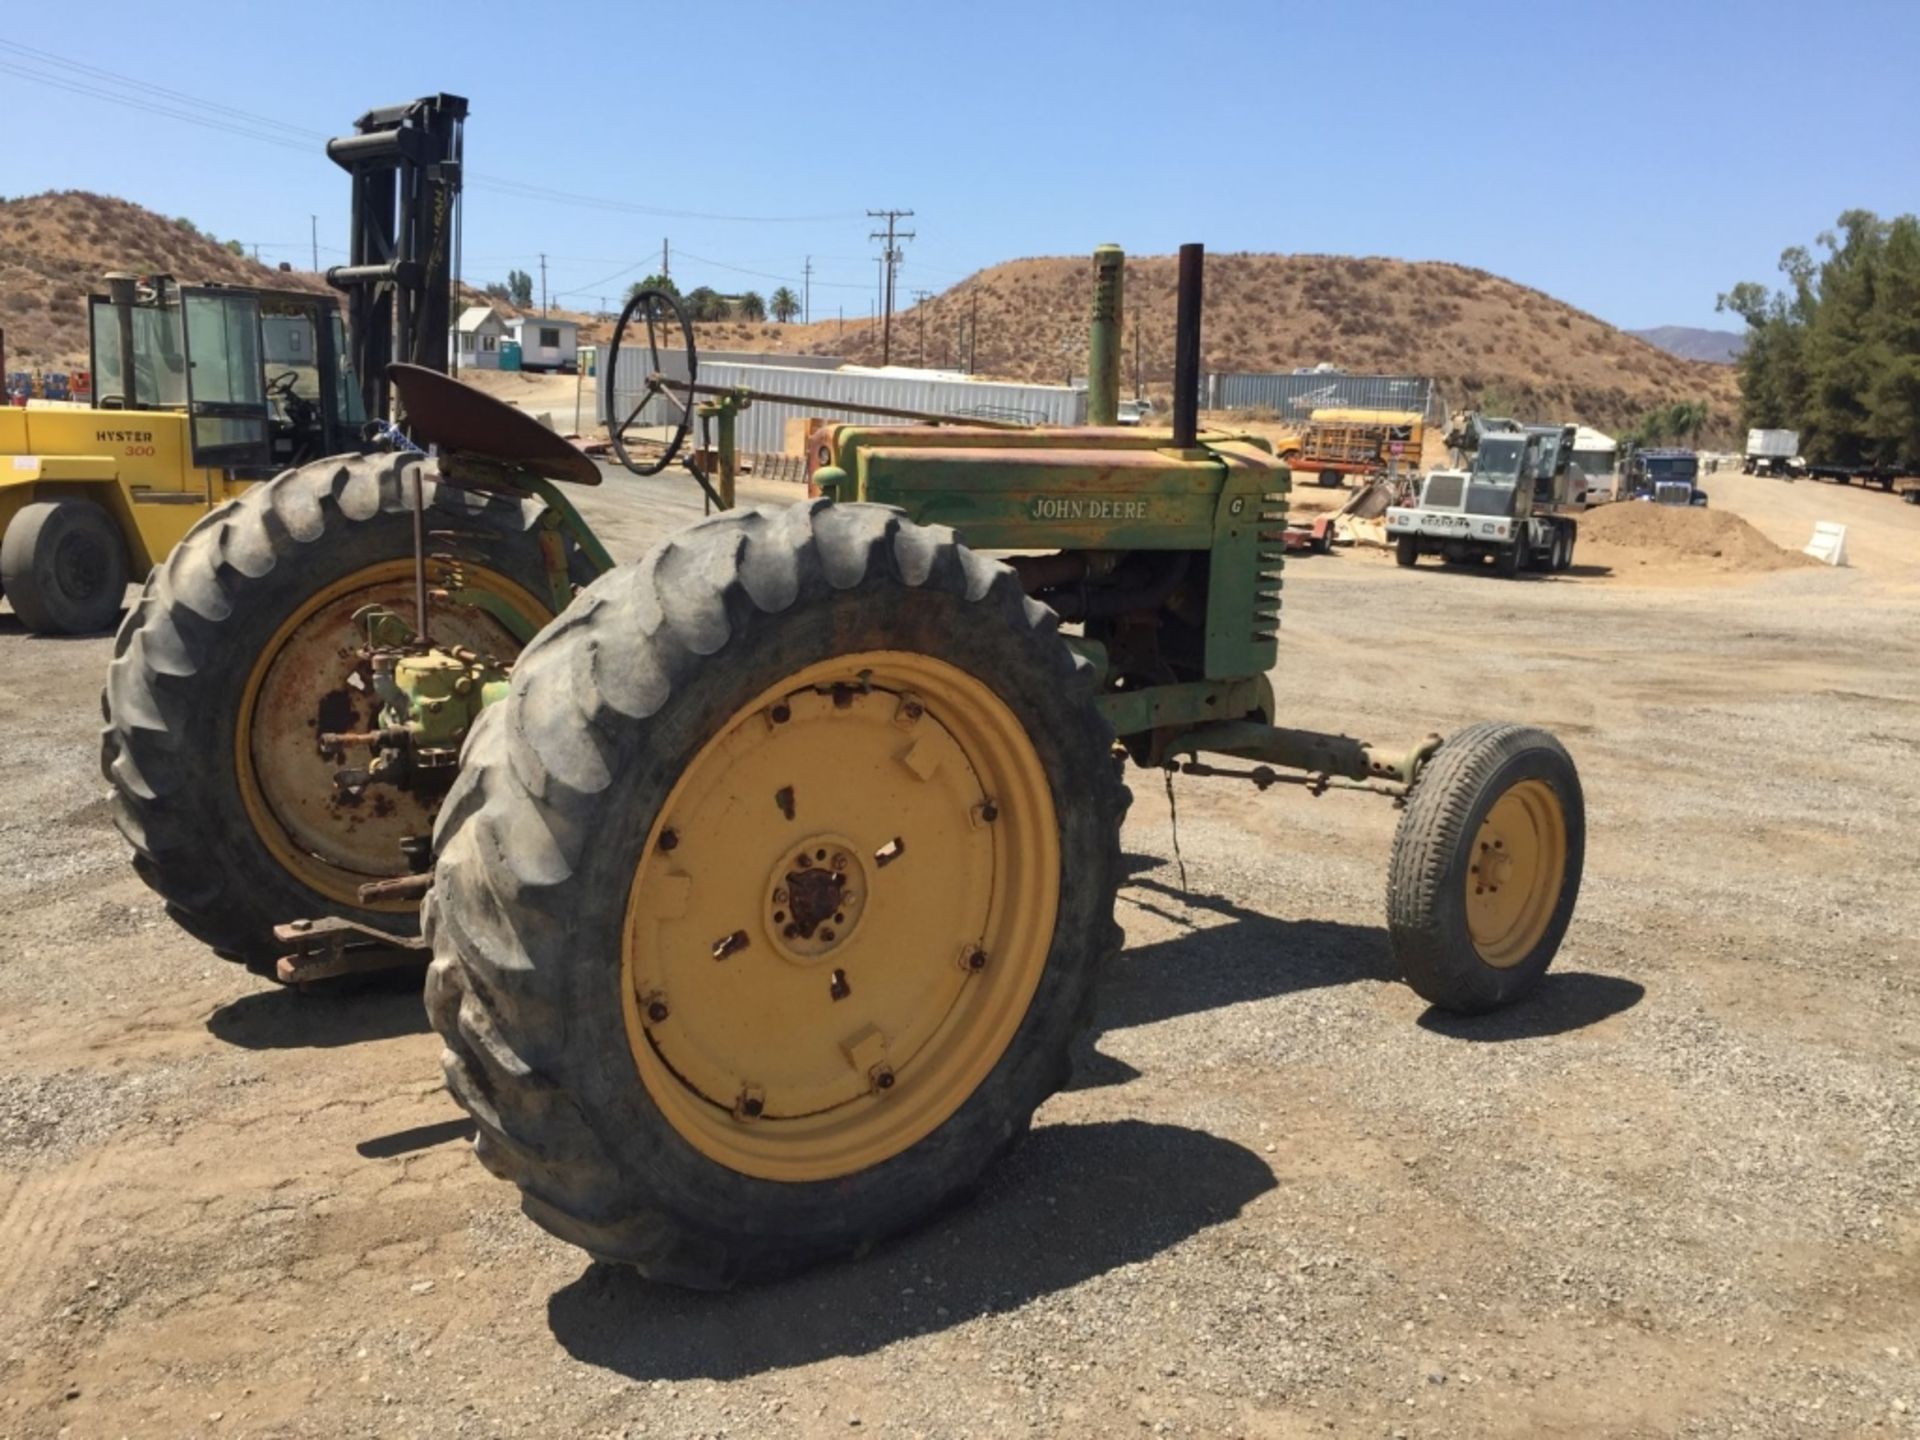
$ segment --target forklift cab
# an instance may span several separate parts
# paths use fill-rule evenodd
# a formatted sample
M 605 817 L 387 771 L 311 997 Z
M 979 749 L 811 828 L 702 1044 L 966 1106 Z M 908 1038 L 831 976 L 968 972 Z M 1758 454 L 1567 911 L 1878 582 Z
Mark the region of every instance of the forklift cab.
M 365 419 L 360 388 L 352 373 L 340 311 L 329 295 L 234 286 L 181 286 L 169 276 L 108 276 L 108 294 L 88 298 L 94 408 L 183 412 L 190 419 L 191 463 L 197 467 L 226 470 L 239 478 L 267 478 L 299 463 L 358 449 Z

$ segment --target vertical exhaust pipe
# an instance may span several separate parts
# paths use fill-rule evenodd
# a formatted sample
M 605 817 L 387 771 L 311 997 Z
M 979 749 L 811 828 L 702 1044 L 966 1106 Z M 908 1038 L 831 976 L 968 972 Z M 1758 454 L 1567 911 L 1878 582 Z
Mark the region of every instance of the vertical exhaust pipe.
M 138 277 L 124 272 L 110 272 L 105 277 L 110 301 L 115 310 L 120 343 L 121 377 L 121 409 L 128 410 L 138 409 L 134 360 L 135 348 L 133 312 L 138 293 Z
M 1124 253 L 1118 245 L 1107 244 L 1097 247 L 1094 253 L 1094 291 L 1089 336 L 1088 423 L 1095 426 L 1112 426 L 1118 423 L 1121 330 L 1123 317 Z
M 1173 388 L 1173 446 L 1184 449 L 1194 447 L 1197 440 L 1198 388 L 1200 381 L 1201 342 L 1201 322 L 1203 297 L 1204 245 L 1196 242 L 1181 245 L 1179 253 L 1177 304 Z

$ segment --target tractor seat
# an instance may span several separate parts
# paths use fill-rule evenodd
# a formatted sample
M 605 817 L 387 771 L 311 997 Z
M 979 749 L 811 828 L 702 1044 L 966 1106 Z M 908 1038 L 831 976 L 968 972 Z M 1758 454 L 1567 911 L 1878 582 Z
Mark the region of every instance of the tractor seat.
M 387 375 L 396 390 L 411 438 L 422 447 L 437 446 L 443 454 L 465 454 L 519 468 L 546 479 L 594 486 L 602 482 L 599 466 L 577 447 L 521 411 L 468 384 L 420 366 L 397 362 L 387 366 Z

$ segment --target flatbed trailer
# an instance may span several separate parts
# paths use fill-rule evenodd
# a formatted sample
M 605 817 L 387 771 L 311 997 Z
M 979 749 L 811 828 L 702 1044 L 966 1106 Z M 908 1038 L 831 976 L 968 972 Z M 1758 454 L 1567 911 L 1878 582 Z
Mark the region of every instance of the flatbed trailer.
M 1920 465 L 1879 466 L 1847 465 L 1809 465 L 1806 472 L 1810 477 L 1849 486 L 1856 478 L 1866 485 L 1876 486 L 1891 494 L 1900 495 L 1907 503 L 1920 504 Z

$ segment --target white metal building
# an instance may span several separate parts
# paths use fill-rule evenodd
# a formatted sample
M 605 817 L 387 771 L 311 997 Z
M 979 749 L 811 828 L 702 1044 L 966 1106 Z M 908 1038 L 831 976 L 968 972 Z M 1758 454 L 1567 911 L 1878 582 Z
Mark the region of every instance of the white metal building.
M 831 402 L 874 404 L 963 419 L 971 417 L 1060 426 L 1086 423 L 1087 392 L 1061 386 L 985 381 L 938 372 L 891 367 L 883 371 L 858 367 L 828 370 L 789 365 L 766 365 L 711 361 L 704 354 L 699 361 L 699 381 L 718 386 L 737 386 L 800 398 L 798 405 L 756 401 L 737 418 L 736 442 L 741 454 L 783 454 L 789 421 L 818 416 L 873 425 L 913 423 L 909 421 L 835 411 Z M 618 375 L 600 382 L 601 420 L 624 419 L 644 390 L 644 347 L 622 346 Z M 656 396 L 635 423 L 662 426 L 678 416 L 667 401 Z M 662 350 L 662 371 L 669 376 L 685 374 L 684 352 Z
M 510 321 L 508 325 L 509 336 L 521 346 L 521 369 L 529 371 L 557 371 L 572 373 L 577 365 L 577 328 L 574 322 L 553 317 L 525 316 Z
M 458 367 L 465 369 L 498 369 L 500 365 L 499 347 L 507 334 L 506 326 L 492 308 L 487 306 L 473 306 L 462 312 L 453 327 L 452 346 Z

